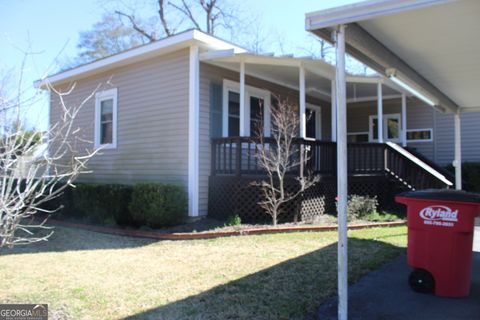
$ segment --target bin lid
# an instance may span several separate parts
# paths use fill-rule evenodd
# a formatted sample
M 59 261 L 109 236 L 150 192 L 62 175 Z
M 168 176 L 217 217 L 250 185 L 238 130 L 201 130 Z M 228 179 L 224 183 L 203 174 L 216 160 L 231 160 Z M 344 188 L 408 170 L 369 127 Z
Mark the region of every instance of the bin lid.
M 480 203 L 480 194 L 467 192 L 461 190 L 445 189 L 423 189 L 425 190 L 410 191 L 399 194 L 398 196 L 409 198 L 427 199 L 438 200 L 452 201 L 465 202 L 469 202 Z

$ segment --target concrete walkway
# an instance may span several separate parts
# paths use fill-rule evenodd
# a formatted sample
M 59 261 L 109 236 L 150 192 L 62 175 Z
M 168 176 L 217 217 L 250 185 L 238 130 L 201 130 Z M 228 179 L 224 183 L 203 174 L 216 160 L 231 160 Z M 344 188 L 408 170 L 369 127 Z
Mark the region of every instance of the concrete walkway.
M 429 295 L 416 293 L 411 290 L 407 281 L 410 270 L 406 262 L 406 256 L 399 257 L 390 263 L 366 276 L 349 288 L 349 319 L 381 320 L 432 319 L 438 320 L 443 319 L 480 319 L 480 226 L 477 226 L 475 231 L 471 291 L 469 297 L 460 299 L 445 298 Z M 319 307 L 317 314 L 317 320 L 337 319 L 337 299 L 332 299 Z

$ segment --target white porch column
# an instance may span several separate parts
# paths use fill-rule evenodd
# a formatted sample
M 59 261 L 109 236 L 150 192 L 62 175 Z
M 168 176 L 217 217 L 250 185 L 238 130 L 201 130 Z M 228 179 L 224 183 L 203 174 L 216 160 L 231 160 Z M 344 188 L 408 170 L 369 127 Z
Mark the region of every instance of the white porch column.
M 378 141 L 379 143 L 383 143 L 383 107 L 382 86 L 382 82 L 379 81 L 377 84 L 377 127 Z
M 304 68 L 301 64 L 299 67 L 299 103 L 300 131 L 300 137 L 305 139 L 306 135 L 306 99 L 305 94 L 306 96 L 305 87 L 305 70 Z
M 461 166 L 462 162 L 461 155 L 461 126 L 460 113 L 461 112 L 457 111 L 454 116 L 454 130 L 455 152 L 455 157 L 454 161 L 455 173 L 455 187 L 458 191 L 462 189 L 462 170 Z
M 402 146 L 405 147 L 407 146 L 407 113 L 406 94 L 404 93 L 402 93 L 401 102 L 401 114 L 402 120 L 401 118 L 402 128 L 401 132 L 402 136 Z
M 336 142 L 337 140 L 337 117 L 336 96 L 336 80 L 332 80 L 331 83 L 331 141 Z
M 241 60 L 240 65 L 240 107 L 239 114 L 240 118 L 239 125 L 240 126 L 239 131 L 240 136 L 245 136 L 246 134 L 246 118 L 245 97 L 245 62 Z
M 348 187 L 347 164 L 347 139 L 346 106 L 346 90 L 345 67 L 345 25 L 340 25 L 336 31 L 336 91 L 337 113 L 337 181 L 338 203 L 338 302 L 338 320 L 348 320 L 348 273 L 347 246 L 348 242 L 347 233 L 347 207 Z
M 199 106 L 199 51 L 197 46 L 190 46 L 189 69 L 189 112 L 188 143 L 188 216 L 199 216 L 199 134 L 199 119 L 200 115 Z

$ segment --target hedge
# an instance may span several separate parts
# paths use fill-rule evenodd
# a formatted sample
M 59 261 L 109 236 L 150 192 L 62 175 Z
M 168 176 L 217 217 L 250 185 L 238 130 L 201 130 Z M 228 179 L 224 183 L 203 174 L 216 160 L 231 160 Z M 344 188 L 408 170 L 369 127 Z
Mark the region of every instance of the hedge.
M 149 183 L 142 183 L 135 186 L 132 195 L 132 199 L 129 208 L 135 222 L 152 227 L 157 227 L 174 225 L 182 221 L 187 212 L 187 197 L 182 187 L 167 184 Z
M 467 191 L 474 192 L 480 192 L 480 162 L 463 162 L 462 165 L 462 169 L 463 189 Z M 450 165 L 446 168 L 453 173 L 455 172 L 454 166 Z
M 181 187 L 169 184 L 151 183 L 141 183 L 133 186 L 118 184 L 96 184 L 78 183 L 75 187 L 67 188 L 61 197 L 51 202 L 48 206 L 52 209 L 62 206 L 59 215 L 97 224 L 115 224 L 125 226 L 135 226 L 162 227 L 171 225 L 180 222 L 186 214 L 187 209 L 187 199 L 185 191 Z

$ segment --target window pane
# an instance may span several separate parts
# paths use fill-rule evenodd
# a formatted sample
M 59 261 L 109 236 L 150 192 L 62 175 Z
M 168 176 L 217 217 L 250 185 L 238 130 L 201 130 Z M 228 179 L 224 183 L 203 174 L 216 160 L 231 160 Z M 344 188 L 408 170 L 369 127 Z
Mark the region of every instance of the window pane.
M 398 119 L 390 118 L 388 119 L 387 120 L 387 139 L 398 139 L 400 135 L 399 134 L 399 121 Z
M 229 112 L 228 110 L 229 115 L 231 115 L 239 117 L 240 97 L 238 93 L 232 92 L 230 90 L 229 95 L 229 104 L 228 102 L 229 108 Z
M 228 98 L 229 98 L 228 105 L 228 136 L 239 136 L 239 128 L 240 124 L 239 111 L 239 106 L 240 108 L 239 102 L 240 98 L 239 94 L 231 91 L 229 91 Z
M 113 99 L 107 99 L 109 100 L 105 100 L 101 101 L 101 122 L 111 122 L 113 119 Z
M 316 112 L 312 110 L 307 109 L 307 113 L 306 132 L 306 137 L 311 138 L 316 138 Z
M 239 130 L 239 118 L 231 117 L 229 117 L 228 120 L 229 121 L 228 126 L 228 136 L 230 137 L 234 136 L 238 136 L 240 135 Z
M 377 129 L 378 120 L 377 118 L 373 118 L 372 121 L 373 138 L 374 140 L 378 140 L 378 127 Z
M 109 100 L 104 100 L 101 102 L 102 108 L 102 117 L 105 114 L 111 114 L 113 111 L 113 99 L 107 99 Z
M 255 97 L 250 97 L 250 134 L 253 135 L 258 135 L 260 130 L 262 130 L 263 125 L 262 117 L 263 119 L 263 109 L 264 103 L 263 99 L 262 99 Z
M 407 140 L 431 140 L 431 131 L 429 130 L 417 130 L 415 131 L 408 131 L 407 134 Z
M 108 122 L 106 123 L 102 123 L 101 126 L 101 144 L 111 144 L 112 142 L 112 133 L 113 131 L 112 122 Z

